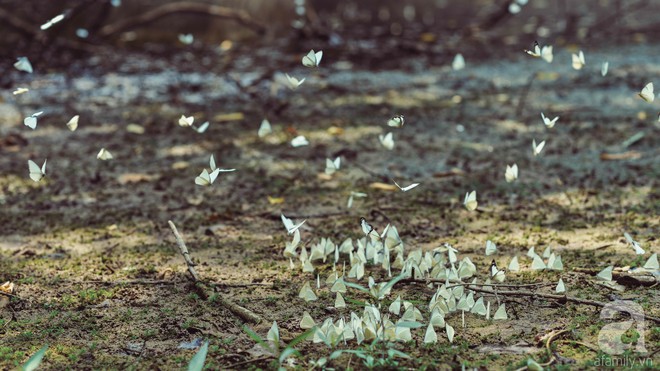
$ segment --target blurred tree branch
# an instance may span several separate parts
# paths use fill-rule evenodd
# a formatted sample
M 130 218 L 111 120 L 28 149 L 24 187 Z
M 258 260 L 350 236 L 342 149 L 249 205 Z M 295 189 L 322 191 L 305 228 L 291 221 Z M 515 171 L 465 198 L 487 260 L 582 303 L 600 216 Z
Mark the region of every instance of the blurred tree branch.
M 246 11 L 231 9 L 226 7 L 209 4 L 190 2 L 172 2 L 170 3 L 154 8 L 134 17 L 125 19 L 119 21 L 102 27 L 98 32 L 97 36 L 104 38 L 112 36 L 125 31 L 141 27 L 165 17 L 175 14 L 184 13 L 200 14 L 205 15 L 233 20 L 260 34 L 266 33 L 266 27 L 254 19 Z

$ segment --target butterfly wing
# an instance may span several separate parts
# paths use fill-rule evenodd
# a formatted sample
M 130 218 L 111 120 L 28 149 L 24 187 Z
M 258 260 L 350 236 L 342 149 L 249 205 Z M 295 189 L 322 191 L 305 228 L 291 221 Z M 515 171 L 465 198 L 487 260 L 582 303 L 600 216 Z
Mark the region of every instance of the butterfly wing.
M 209 175 L 209 179 L 211 184 L 213 184 L 215 181 L 219 173 L 220 173 L 220 169 L 214 169 Z
M 210 161 L 209 162 L 211 171 L 215 171 L 217 168 L 216 164 L 213 153 L 210 157 Z
M 318 51 L 317 53 L 316 51 L 315 58 L 316 65 L 317 67 L 319 66 L 323 56 L 323 51 Z
M 196 129 L 197 132 L 200 133 L 200 134 L 205 132 L 208 128 L 210 123 L 207 121 L 205 122 L 197 128 Z
M 74 131 L 77 129 L 79 120 L 79 115 L 77 115 L 70 119 L 70 121 L 66 124 L 70 131 Z
M 27 126 L 32 129 L 36 129 L 37 123 L 37 118 L 34 116 L 29 116 L 24 119 L 24 125 Z
M 258 138 L 262 138 L 271 133 L 272 133 L 272 128 L 268 120 L 264 119 L 262 122 L 260 127 L 258 131 Z
M 310 50 L 307 55 L 306 55 L 302 58 L 302 62 L 303 66 L 307 67 L 312 68 L 317 66 L 317 62 L 316 57 L 314 50 Z
M 639 94 L 639 96 L 647 102 L 653 102 L 655 97 L 654 96 L 654 90 L 653 85 L 652 83 L 648 83 L 642 90 Z
M 195 178 L 195 182 L 197 185 L 204 186 L 209 186 L 211 183 L 210 177 L 208 172 L 205 168 L 200 174 L 200 175 Z
M 36 163 L 31 160 L 28 160 L 29 174 L 30 177 L 33 181 L 38 182 L 43 178 L 44 174 L 41 169 Z M 44 164 L 44 171 L 45 169 L 45 162 Z

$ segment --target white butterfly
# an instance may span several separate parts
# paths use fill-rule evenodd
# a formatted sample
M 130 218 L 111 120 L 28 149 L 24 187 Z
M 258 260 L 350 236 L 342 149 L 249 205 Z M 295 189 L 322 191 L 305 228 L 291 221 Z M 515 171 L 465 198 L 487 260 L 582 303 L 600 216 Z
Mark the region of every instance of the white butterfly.
M 406 192 L 420 185 L 420 183 L 412 183 L 412 184 L 405 187 L 401 187 L 397 182 L 393 180 L 394 183 L 401 191 Z
M 211 172 L 204 169 L 199 176 L 195 178 L 195 184 L 202 186 L 209 186 L 213 184 L 217 178 L 220 172 L 232 172 L 237 169 L 221 169 L 217 168 L 213 154 L 212 156 L 211 154 L 209 162 Z
M 487 240 L 485 251 L 485 255 L 488 256 L 496 253 L 497 252 L 497 248 L 496 244 L 491 241 L 492 240 Z
M 187 127 L 192 126 L 193 122 L 194 122 L 194 118 L 193 116 L 187 117 L 184 115 L 182 115 L 178 121 L 178 124 L 182 127 Z
M 545 125 L 549 128 L 553 128 L 559 118 L 558 116 L 551 120 L 542 113 L 541 112 L 541 116 Z
M 18 95 L 23 94 L 29 91 L 29 89 L 28 88 L 24 88 L 20 87 L 11 93 L 14 95 Z
M 612 278 L 613 266 L 608 266 L 599 273 L 597 275 L 597 279 L 605 281 L 612 281 Z
M 607 75 L 609 66 L 609 62 L 606 61 L 605 63 L 604 61 L 601 67 L 601 74 L 603 77 Z
M 550 246 L 548 245 L 544 251 L 542 255 L 543 258 L 549 258 L 551 256 L 552 252 Z
M 362 230 L 365 235 L 370 237 L 373 240 L 377 240 L 381 239 L 377 231 L 368 223 L 364 217 L 360 217 L 360 223 Z
M 509 183 L 510 183 L 514 181 L 518 178 L 518 168 L 517 164 L 513 164 L 512 166 L 507 165 L 505 173 L 505 180 Z
M 437 343 L 438 339 L 437 335 L 431 323 L 430 322 L 425 333 L 424 339 L 424 343 L 426 344 L 430 344 Z
M 329 159 L 326 159 L 326 161 L 325 174 L 330 175 L 334 174 L 334 173 L 340 169 L 341 162 L 341 158 L 337 157 L 334 161 Z
M 307 139 L 302 135 L 299 135 L 291 140 L 291 144 L 293 148 L 298 147 L 310 145 Z
M 311 316 L 307 311 L 305 311 L 302 318 L 300 322 L 300 328 L 305 330 L 308 329 L 313 328 L 316 324 L 312 317 Z
M 650 257 L 646 262 L 643 267 L 643 268 L 651 270 L 659 270 L 660 268 L 658 260 L 657 253 L 653 253 Z
M 490 278 L 497 282 L 503 282 L 505 279 L 505 271 L 498 268 L 496 263 L 495 260 L 492 260 L 490 270 Z
M 43 164 L 41 168 L 34 162 L 32 160 L 28 160 L 29 174 L 30 177 L 33 181 L 38 182 L 46 175 L 46 167 L 47 159 L 46 159 Z
M 321 51 L 316 52 L 315 53 L 313 49 L 309 51 L 307 55 L 302 58 L 302 62 L 303 66 L 311 68 L 318 67 L 320 63 L 323 56 L 323 52 Z
M 306 219 L 299 223 L 300 224 L 294 225 L 293 221 L 282 214 L 281 215 L 281 219 L 289 235 L 293 233 L 299 229 L 306 221 Z
M 641 91 L 638 95 L 647 102 L 653 102 L 655 97 L 653 83 L 649 82 Z
M 585 62 L 585 58 L 583 52 L 580 50 L 578 54 L 572 54 L 572 65 L 573 69 L 578 70 L 582 69 L 586 63 Z
M 455 332 L 454 328 L 447 323 L 445 327 L 447 336 L 450 343 L 453 343 L 453 340 Z
M 267 340 L 272 343 L 278 346 L 278 345 L 280 341 L 280 335 L 278 326 L 276 321 L 274 321 L 270 329 L 267 334 Z
M 25 118 L 24 121 L 24 125 L 34 130 L 37 126 L 37 117 L 44 113 L 41 111 L 39 112 L 33 113 L 32 115 Z
M 538 255 L 534 255 L 532 264 L 531 268 L 534 270 L 542 270 L 547 268 L 546 264 L 543 261 Z
M 272 133 L 272 128 L 270 123 L 267 119 L 263 119 L 257 133 L 259 138 L 262 138 Z
M 22 71 L 29 73 L 33 73 L 33 68 L 30 62 L 27 57 L 18 57 L 16 63 L 15 61 L 14 66 L 17 70 Z
M 486 315 L 487 311 L 486 312 L 486 307 L 484 303 L 483 297 L 480 297 L 475 303 L 470 312 L 475 314 Z
M 560 255 L 556 255 L 553 253 L 551 253 L 548 259 L 547 264 L 547 268 L 553 270 L 563 270 L 563 264 Z
M 76 116 L 72 117 L 66 125 L 68 127 L 70 131 L 74 131 L 77 129 L 79 120 L 79 115 L 74 115 Z
M 200 175 L 195 178 L 195 182 L 197 185 L 204 186 L 209 186 L 214 183 L 219 173 L 219 169 L 213 170 L 210 174 L 205 168 L 201 173 Z
M 532 143 L 533 148 L 533 152 L 534 156 L 537 156 L 543 149 L 545 145 L 545 140 L 540 143 L 537 146 L 535 139 L 533 139 L 533 145 Z
M 508 266 L 508 270 L 514 272 L 520 271 L 519 270 L 519 264 L 517 256 L 514 256 Z
M 538 43 L 539 42 L 535 42 L 534 49 L 534 51 L 526 50 L 524 51 L 528 54 L 532 56 L 537 58 L 541 58 L 547 62 L 547 63 L 551 63 L 553 60 L 553 46 L 544 46 L 541 48 Z
M 476 210 L 478 205 L 476 191 L 474 190 L 471 192 L 466 193 L 463 203 L 467 210 L 472 211 Z
M 387 125 L 391 127 L 402 127 L 404 124 L 404 116 L 402 115 L 396 115 L 388 120 Z
M 465 66 L 466 66 L 464 57 L 459 52 L 454 58 L 452 62 L 452 70 L 457 71 L 465 68 Z
M 518 4 L 516 2 L 512 2 L 511 4 L 510 2 L 508 9 L 511 14 L 518 14 L 522 9 L 522 7 Z
M 380 142 L 386 149 L 391 150 L 395 147 L 394 146 L 393 134 L 390 132 L 385 135 L 379 135 L 379 140 Z
M 77 28 L 75 34 L 76 32 L 76 36 L 83 39 L 87 38 L 89 36 L 89 32 L 87 29 L 83 28 Z
M 97 159 L 105 161 L 106 160 L 114 159 L 111 153 L 104 148 L 101 148 L 101 149 L 97 155 Z
M 504 320 L 508 319 L 508 317 L 506 311 L 505 303 L 502 303 L 499 307 L 495 313 L 493 317 L 494 320 Z
M 304 78 L 300 80 L 287 74 L 285 74 L 288 84 L 288 87 L 292 90 L 296 90 L 305 80 L 305 78 Z
M 306 282 L 301 289 L 299 293 L 299 297 L 305 300 L 306 302 L 313 301 L 317 300 L 317 297 L 313 290 L 312 290 L 310 285 L 309 282 Z
M 537 255 L 535 251 L 535 247 L 533 245 L 528 251 L 526 255 L 527 256 L 531 258 L 533 258 Z
M 635 251 L 636 255 L 641 255 L 645 254 L 645 251 L 637 241 L 633 240 L 631 236 L 626 232 L 624 232 L 624 236 L 627 241 L 631 244 Z
M 194 42 L 194 36 L 191 34 L 179 34 L 178 36 L 178 40 L 182 43 L 186 45 L 190 45 L 191 44 Z
M 191 128 L 196 131 L 196 132 L 201 134 L 205 132 L 208 128 L 210 123 L 207 121 L 206 121 L 198 127 L 196 127 L 193 125 L 191 125 Z
M 65 18 L 65 14 L 64 13 L 58 15 L 40 26 L 41 31 L 42 30 L 46 30 L 53 26 L 55 24 L 61 21 Z
M 353 203 L 354 198 L 362 198 L 367 197 L 367 194 L 366 193 L 358 192 L 351 191 L 347 202 L 347 208 L 351 208 Z
M 555 290 L 556 293 L 563 293 L 566 291 L 565 286 L 565 285 L 562 279 L 560 278 L 556 287 Z

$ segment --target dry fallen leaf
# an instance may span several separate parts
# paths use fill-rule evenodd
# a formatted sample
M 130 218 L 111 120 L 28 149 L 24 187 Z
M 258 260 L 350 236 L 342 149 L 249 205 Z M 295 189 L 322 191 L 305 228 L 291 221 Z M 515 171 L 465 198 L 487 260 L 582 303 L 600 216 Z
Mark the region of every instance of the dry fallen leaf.
M 222 122 L 239 121 L 244 119 L 244 114 L 241 112 L 232 112 L 234 113 L 218 114 L 213 117 L 213 121 Z
M 12 294 L 14 290 L 14 285 L 12 282 L 8 281 L 1 285 L 0 286 L 0 291 L 1 291 L 8 294 Z
M 333 135 L 340 135 L 344 133 L 344 129 L 340 127 L 334 126 L 332 126 L 327 129 L 328 134 Z
M 158 176 L 140 173 L 126 173 L 119 176 L 117 180 L 122 185 L 138 183 L 143 182 L 147 182 L 155 180 L 159 177 Z
M 628 152 L 618 153 L 601 153 L 600 155 L 600 159 L 604 161 L 628 160 L 632 160 L 641 158 L 642 154 L 640 152 L 636 151 L 626 151 Z
M 12 282 L 8 281 L 1 285 L 0 286 L 0 292 L 2 292 L 8 294 L 12 294 L 14 290 L 14 285 Z M 4 308 L 5 307 L 9 304 L 10 300 L 9 296 L 3 295 L 0 294 L 0 308 Z
M 389 191 L 397 191 L 398 189 L 395 185 L 387 184 L 386 183 L 374 182 L 369 185 L 369 188 L 380 190 Z
M 267 196 L 267 197 L 269 204 L 273 205 L 280 204 L 284 203 L 285 199 L 282 197 L 275 197 Z

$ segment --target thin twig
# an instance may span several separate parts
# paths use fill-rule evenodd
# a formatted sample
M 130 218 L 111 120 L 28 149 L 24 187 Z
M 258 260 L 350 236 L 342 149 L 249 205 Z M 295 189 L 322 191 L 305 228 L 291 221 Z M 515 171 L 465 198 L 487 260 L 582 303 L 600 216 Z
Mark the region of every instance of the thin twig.
M 560 335 L 564 333 L 571 331 L 567 329 L 551 333 L 546 342 L 546 348 L 549 356 L 551 357 L 549 361 L 540 365 L 544 367 L 550 366 L 552 364 L 557 360 L 557 358 L 552 351 L 550 346 L 554 339 L 555 339 Z
M 172 221 L 168 221 L 177 241 L 179 247 L 188 267 L 188 269 L 195 283 L 195 287 L 204 299 L 210 298 L 209 291 L 215 291 L 215 288 L 209 289 L 205 283 L 200 280 L 194 268 L 194 264 L 191 259 L 186 246 L 176 227 Z M 215 300 L 235 315 L 247 322 L 255 323 L 259 323 L 263 320 L 257 314 L 226 299 L 219 295 L 218 295 Z
M 192 277 L 195 282 L 200 280 L 198 275 L 194 267 L 195 265 L 191 258 L 186 245 L 173 222 L 168 220 L 168 223 L 173 232 L 179 248 L 182 255 L 186 263 L 188 270 Z

